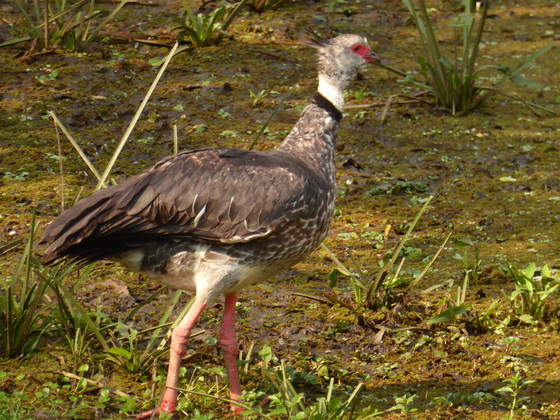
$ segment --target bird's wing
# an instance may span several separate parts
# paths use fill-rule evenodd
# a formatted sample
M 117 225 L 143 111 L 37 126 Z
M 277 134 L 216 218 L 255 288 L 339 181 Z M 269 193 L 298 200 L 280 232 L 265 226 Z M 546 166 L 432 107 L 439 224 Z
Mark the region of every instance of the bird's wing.
M 166 237 L 187 237 L 198 240 L 225 243 L 244 242 L 267 235 L 307 208 L 304 197 L 318 180 L 314 180 L 301 163 L 288 163 L 277 154 L 241 151 L 233 149 L 209 149 L 185 152 L 161 161 L 149 170 L 118 185 L 92 194 L 64 213 L 47 228 L 42 239 L 51 243 L 45 254 L 57 257 L 65 254 L 64 250 L 74 245 L 103 239 L 120 241 L 124 239 L 141 241 Z

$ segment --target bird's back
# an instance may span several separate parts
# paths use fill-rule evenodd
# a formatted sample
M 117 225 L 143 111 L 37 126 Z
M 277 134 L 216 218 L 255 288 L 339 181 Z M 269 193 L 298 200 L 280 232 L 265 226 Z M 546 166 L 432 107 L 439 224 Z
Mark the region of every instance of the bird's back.
M 52 242 L 45 253 L 45 259 L 52 260 L 65 256 L 84 261 L 93 261 L 122 254 L 135 249 L 146 249 L 149 243 L 169 243 L 169 252 L 181 241 L 194 242 L 219 248 L 245 261 L 257 263 L 261 260 L 284 258 L 293 259 L 309 248 L 292 243 L 303 234 L 310 238 L 324 235 L 331 215 L 317 216 L 326 212 L 323 206 L 324 198 L 332 196 L 333 185 L 310 169 L 301 159 L 282 152 L 263 153 L 242 151 L 234 149 L 208 149 L 186 152 L 163 160 L 149 170 L 118 185 L 98 192 L 84 199 L 52 223 L 44 233 L 42 240 Z M 275 256 L 272 248 L 282 244 L 289 248 Z M 146 255 L 146 261 L 155 259 L 153 255 Z M 311 246 L 318 240 L 311 240 Z

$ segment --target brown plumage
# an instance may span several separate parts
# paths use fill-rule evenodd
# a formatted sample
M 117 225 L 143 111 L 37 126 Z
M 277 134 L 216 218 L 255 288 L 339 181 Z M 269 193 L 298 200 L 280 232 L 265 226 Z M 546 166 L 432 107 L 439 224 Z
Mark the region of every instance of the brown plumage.
M 288 268 L 308 255 L 327 235 L 333 214 L 336 187 L 334 160 L 338 128 L 344 104 L 343 91 L 364 64 L 377 59 L 364 38 L 357 35 L 343 35 L 328 41 L 315 39 L 319 70 L 319 89 L 288 136 L 277 150 L 267 153 L 224 148 L 187 151 L 163 160 L 147 171 L 111 188 L 96 192 L 65 212 L 46 229 L 42 239 L 50 244 L 44 256 L 49 262 L 66 257 L 85 263 L 109 257 L 133 270 L 145 273 L 172 287 L 196 292 L 196 300 L 192 308 L 173 332 L 167 388 L 157 412 L 172 412 L 176 406 L 178 369 L 194 322 L 205 307 L 220 294 L 226 295 L 225 313 L 220 337 L 230 384 L 230 395 L 233 400 L 241 394 L 236 366 L 237 345 L 233 328 L 236 294 L 243 287 L 270 277 Z M 145 413 L 138 418 L 145 418 L 151 413 Z

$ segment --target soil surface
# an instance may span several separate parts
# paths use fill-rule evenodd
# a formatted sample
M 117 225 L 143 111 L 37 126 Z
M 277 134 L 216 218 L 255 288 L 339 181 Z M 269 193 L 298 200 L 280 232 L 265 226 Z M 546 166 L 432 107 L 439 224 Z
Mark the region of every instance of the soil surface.
M 438 250 L 449 232 L 452 236 L 429 271 L 413 289 L 396 288 L 382 309 L 355 304 L 350 278 L 341 275 L 333 291 L 327 279 L 336 264 L 323 248 L 278 278 L 242 292 L 238 310 L 238 333 L 244 363 L 241 379 L 249 400 L 257 406 L 265 393 L 275 392 L 265 377 L 259 351 L 269 343 L 275 357 L 291 369 L 293 384 L 309 404 L 326 395 L 330 378 L 334 378 L 335 394 L 346 400 L 360 382 L 365 385 L 356 412 L 362 418 L 378 409 L 387 418 L 505 418 L 510 415 L 528 418 L 560 418 L 560 350 L 558 293 L 547 298 L 547 316 L 539 322 L 523 322 L 518 303 L 508 303 L 515 283 L 501 268 L 510 263 L 520 269 L 533 262 L 540 268 L 546 263 L 560 279 L 560 54 L 557 46 L 528 66 L 522 73 L 541 85 L 535 90 L 507 83 L 500 88 L 510 97 L 496 95 L 482 108 L 466 116 L 452 115 L 389 71 L 372 66 L 348 89 L 346 113 L 340 131 L 337 209 L 331 234 L 324 244 L 361 281 L 370 283 L 426 200 L 434 197 L 403 249 L 407 257 L 399 277 L 416 277 Z M 315 57 L 304 44 L 308 25 L 325 37 L 351 32 L 367 35 L 373 49 L 391 66 L 418 73 L 417 55 L 421 52 L 417 32 L 403 3 L 395 0 L 331 1 L 294 1 L 264 13 L 242 12 L 219 45 L 187 50 L 174 57 L 150 99 L 110 176 L 116 183 L 147 168 L 173 151 L 173 126 L 177 126 L 179 149 L 225 146 L 247 149 L 278 104 L 279 110 L 255 146 L 257 150 L 271 150 L 281 142 L 316 88 Z M 90 42 L 83 51 L 71 53 L 59 49 L 29 51 L 30 42 L 0 50 L 0 245 L 27 238 L 34 208 L 38 212 L 39 234 L 62 210 L 94 189 L 96 180 L 63 133 L 57 132 L 49 112 L 55 112 L 100 173 L 104 169 L 159 70 L 150 63 L 166 55 L 175 38 L 174 21 L 184 7 L 179 0 L 127 4 L 101 34 L 104 42 Z M 79 358 L 71 353 L 65 340 L 55 334 L 46 334 L 35 352 L 22 359 L 0 359 L 0 403 L 13 404 L 13 394 L 23 392 L 21 412 L 3 410 L 7 418 L 123 418 L 120 405 L 95 406 L 100 390 L 60 392 L 49 401 L 38 395 L 47 383 L 57 383 L 61 371 L 77 371 L 86 363 L 92 371 L 78 373 L 137 397 L 127 416 L 155 405 L 163 383 L 152 376 L 135 377 L 96 357 L 103 351 L 94 347 Z M 495 1 L 491 3 L 478 64 L 515 67 L 540 48 L 560 39 L 560 3 L 553 1 Z M 75 295 L 85 308 L 121 320 L 159 286 L 110 262 L 97 264 Z M 222 367 L 216 339 L 223 305 L 220 300 L 198 322 L 202 333 L 191 340 L 182 386 L 226 398 Z M 461 12 L 449 1 L 427 1 L 444 50 L 453 51 L 452 19 Z M 428 320 L 454 304 L 467 265 L 478 263 L 466 293 L 467 314 L 454 321 L 428 325 Z M 156 325 L 175 292 L 167 291 L 137 311 L 130 324 L 140 330 Z M 209 397 L 182 395 L 182 416 L 194 418 L 196 410 L 222 419 L 228 404 Z M 14 7 L 1 3 L 0 42 L 13 38 L 23 21 Z M 522 388 L 513 411 L 511 394 L 496 392 L 516 373 L 535 382 Z M 0 270 L 7 279 L 19 262 L 22 247 L 0 256 Z M 536 115 L 511 95 L 518 95 L 557 113 Z M 500 74 L 489 69 L 482 72 L 480 83 L 490 86 Z M 497 305 L 488 322 L 476 323 L 493 304 Z M 397 405 L 403 395 L 411 399 L 407 407 Z M 166 367 L 164 356 L 158 365 L 162 375 Z M 195 10 L 201 4 L 187 1 Z

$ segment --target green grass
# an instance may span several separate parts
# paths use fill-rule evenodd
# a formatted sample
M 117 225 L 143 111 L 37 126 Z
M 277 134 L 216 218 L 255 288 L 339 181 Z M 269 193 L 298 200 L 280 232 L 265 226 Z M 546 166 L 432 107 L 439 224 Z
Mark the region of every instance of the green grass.
M 556 313 L 551 310 L 549 303 L 551 297 L 559 294 L 560 288 L 560 279 L 553 277 L 548 265 L 544 264 L 541 270 L 537 271 L 537 267 L 535 263 L 530 263 L 526 268 L 521 270 L 512 264 L 502 265 L 499 269 L 514 282 L 515 290 L 506 298 L 521 321 L 531 324 L 537 323 L 542 320 L 553 317 Z
M 75 2 L 64 0 L 48 0 L 44 1 L 34 0 L 30 3 L 19 0 L 14 0 L 14 5 L 24 20 L 24 25 L 19 28 L 20 35 L 2 43 L 0 47 L 6 47 L 24 42 L 36 42 L 39 49 L 47 49 L 57 47 L 61 47 L 69 51 L 80 51 L 90 42 L 97 39 L 99 33 L 117 14 L 128 1 L 123 0 L 110 11 L 100 10 L 94 0 L 83 0 Z M 34 50 L 35 45 L 31 44 Z
M 538 110 L 553 114 L 555 113 L 549 109 L 524 99 L 505 89 L 504 84 L 510 80 L 514 85 L 537 89 L 541 88 L 539 84 L 522 75 L 521 71 L 542 55 L 548 53 L 557 44 L 551 43 L 535 52 L 514 68 L 502 65 L 477 65 L 488 10 L 489 2 L 485 2 L 479 14 L 472 13 L 470 0 L 462 0 L 463 13 L 455 18 L 451 24 L 454 34 L 453 48 L 451 53 L 442 50 L 424 0 L 403 0 L 417 29 L 422 53 L 417 58 L 425 82 L 417 80 L 412 74 L 401 71 L 386 64 L 379 65 L 404 77 L 402 81 L 428 92 L 435 97 L 436 105 L 448 110 L 454 115 L 465 115 L 482 106 L 494 95 L 501 95 L 520 101 L 538 116 Z M 480 84 L 481 74 L 490 70 L 502 75 L 498 81 L 490 86 Z

